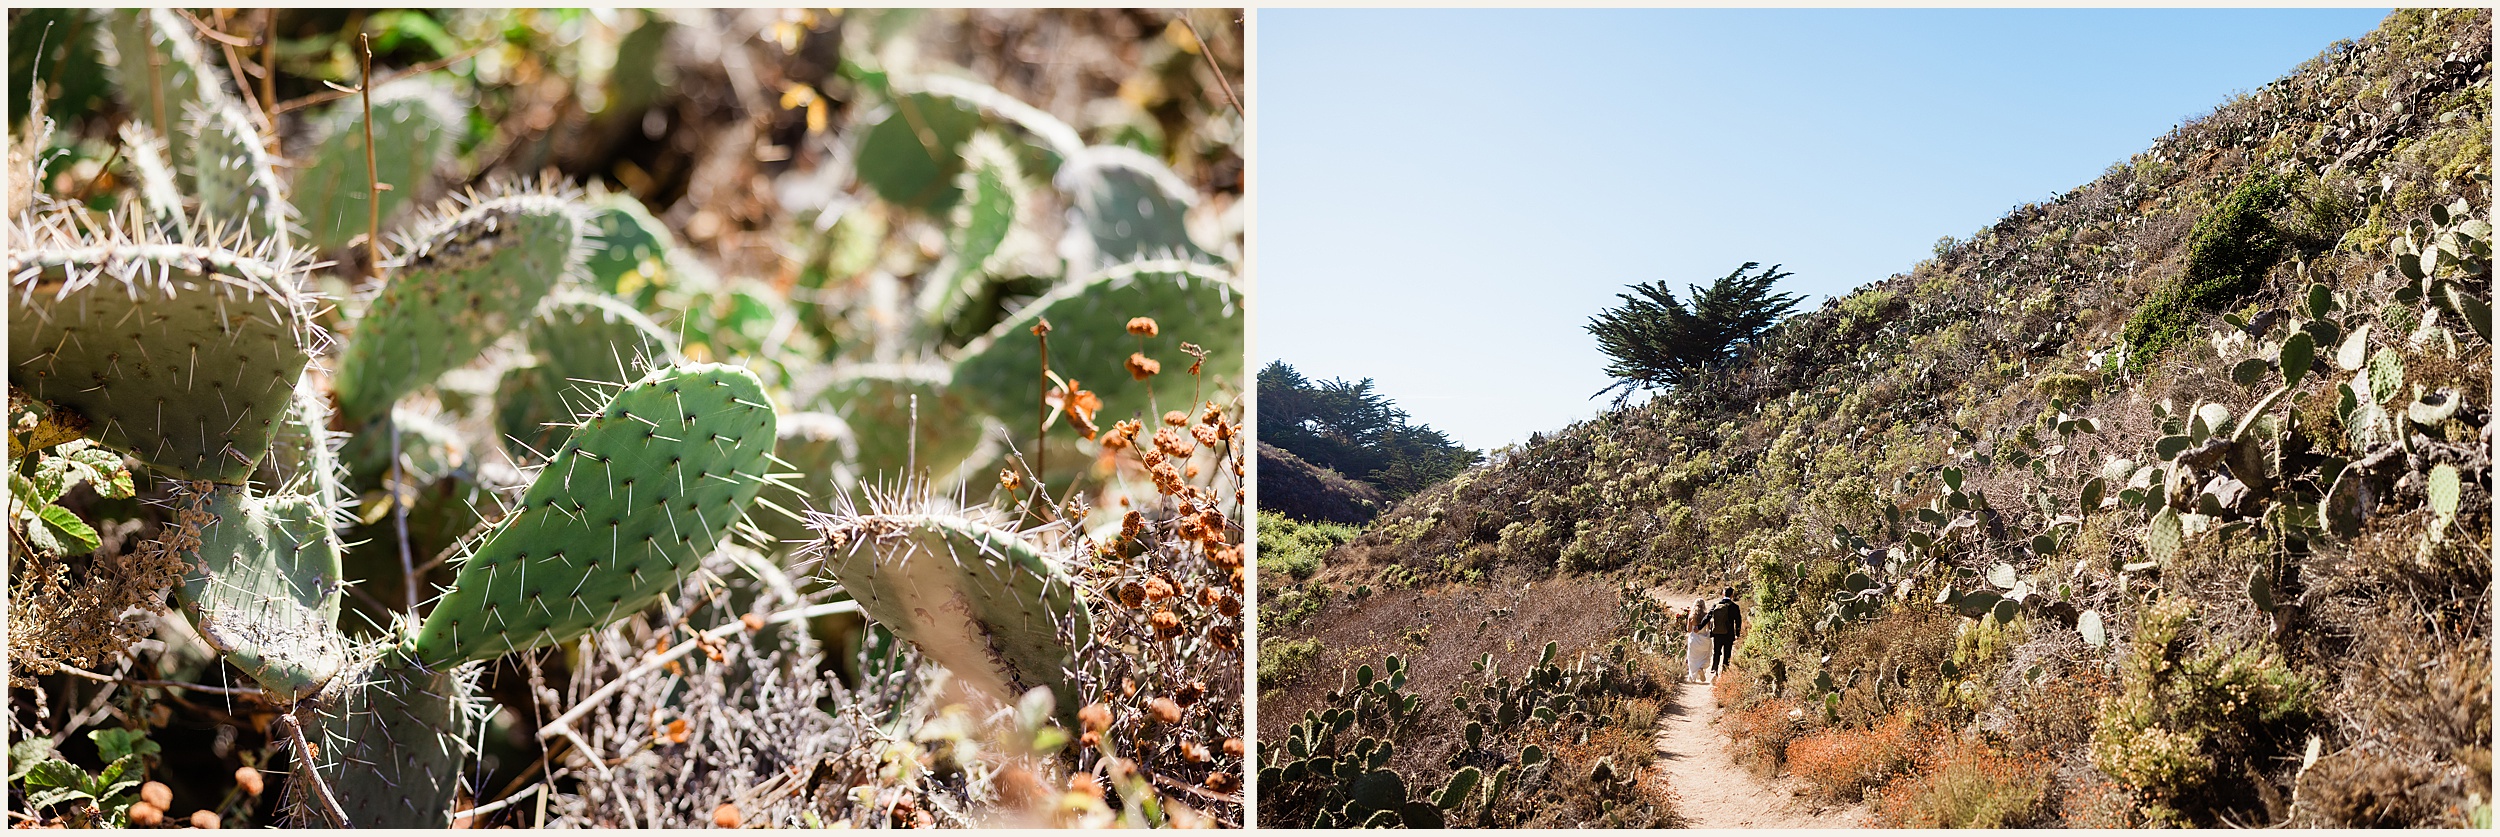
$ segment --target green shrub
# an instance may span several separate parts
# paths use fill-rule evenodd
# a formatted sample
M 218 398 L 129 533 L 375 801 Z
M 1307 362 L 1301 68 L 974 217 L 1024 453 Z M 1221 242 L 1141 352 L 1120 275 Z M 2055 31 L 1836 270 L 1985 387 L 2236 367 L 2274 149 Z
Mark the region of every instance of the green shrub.
M 2267 213 L 2285 204 L 2290 191 L 2289 178 L 2261 173 L 2247 179 L 2197 222 L 2188 237 L 2187 267 L 2177 281 L 2159 285 L 2130 318 L 2123 331 L 2133 365 L 2140 368 L 2148 364 L 2160 351 L 2191 335 L 2192 317 L 2198 313 L 2215 311 L 2256 289 L 2266 273 L 2279 259 L 2285 244 L 2283 235 L 2267 217 Z
M 1308 670 L 1318 659 L 1323 649 L 1322 643 L 1315 639 L 1281 640 L 1261 643 L 1258 665 L 1259 684 L 1262 689 L 1271 688 L 1297 677 Z
M 1336 547 L 1352 540 L 1360 532 L 1357 528 L 1341 524 L 1304 522 L 1265 510 L 1258 513 L 1259 531 L 1258 563 L 1262 573 L 1299 580 L 1308 578 L 1320 567 L 1322 556 Z
M 2241 780 L 2245 768 L 2267 769 L 2312 718 L 2315 685 L 2261 647 L 2233 649 L 2191 648 L 2186 633 L 2197 610 L 2181 598 L 2168 598 L 2148 608 L 2141 616 L 2123 669 L 2121 696 L 2104 707 L 2091 749 L 2092 763 L 2133 793 L 2147 821 L 2181 825 L 2202 821 L 2207 812 L 2240 805 L 2228 797 L 2252 793 Z

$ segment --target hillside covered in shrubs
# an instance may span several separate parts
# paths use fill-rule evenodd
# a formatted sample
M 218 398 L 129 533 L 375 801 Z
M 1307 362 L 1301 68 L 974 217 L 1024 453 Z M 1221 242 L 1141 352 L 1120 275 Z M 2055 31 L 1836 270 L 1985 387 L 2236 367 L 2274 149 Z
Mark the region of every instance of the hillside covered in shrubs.
M 1549 640 L 1460 605 L 1470 594 L 1607 581 L 1701 589 L 1735 585 L 1754 623 L 1716 694 L 1746 759 L 1903 826 L 2489 826 L 2491 777 L 2491 12 L 2411 9 L 2165 136 L 2054 201 L 2026 205 L 1914 267 L 1783 321 L 1731 367 L 1532 441 L 1394 505 L 1303 580 L 1264 580 L 1263 647 L 1308 643 L 1293 662 L 1262 656 L 1264 746 L 1278 745 L 1310 701 L 1385 650 L 1331 639 L 1395 606 L 1422 632 L 1472 634 L 1465 653 L 1532 654 Z M 1448 728 L 1451 696 L 1429 693 L 1411 729 Z M 1602 659 L 1622 635 L 1564 641 L 1562 659 Z M 1440 787 L 1456 766 L 1406 776 L 1409 787 Z M 1422 650 L 1400 649 L 1416 670 L 1447 668 Z

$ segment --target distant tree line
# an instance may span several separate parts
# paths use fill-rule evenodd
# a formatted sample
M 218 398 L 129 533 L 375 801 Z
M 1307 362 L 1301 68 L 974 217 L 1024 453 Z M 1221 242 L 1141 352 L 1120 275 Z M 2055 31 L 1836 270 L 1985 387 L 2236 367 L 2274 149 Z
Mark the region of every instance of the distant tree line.
M 1352 383 L 1341 380 L 1313 381 L 1279 360 L 1262 369 L 1258 377 L 1258 431 L 1260 441 L 1282 448 L 1308 461 L 1378 488 L 1391 504 L 1481 462 L 1483 455 L 1458 444 L 1440 431 L 1409 422 L 1410 415 L 1374 389 L 1374 382 L 1368 378 Z
M 1632 292 L 1618 295 L 1626 304 L 1600 312 L 1586 326 L 1610 361 L 1604 371 L 1616 380 L 1596 395 L 1621 390 L 1617 403 L 1639 390 L 1662 390 L 1683 386 L 1710 371 L 1724 367 L 1796 307 L 1802 296 L 1771 293 L 1777 281 L 1790 275 L 1775 265 L 1756 274 L 1757 262 L 1748 262 L 1706 287 L 1688 285 L 1689 303 L 1676 297 L 1664 281 L 1630 285 Z

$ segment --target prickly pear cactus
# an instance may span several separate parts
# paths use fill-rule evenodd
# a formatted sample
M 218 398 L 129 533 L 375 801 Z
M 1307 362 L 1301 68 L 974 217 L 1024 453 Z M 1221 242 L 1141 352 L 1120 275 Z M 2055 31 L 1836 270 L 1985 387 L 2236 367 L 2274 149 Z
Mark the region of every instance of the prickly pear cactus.
M 776 545 L 813 540 L 813 533 L 803 525 L 803 513 L 836 504 L 838 498 L 849 496 L 859 482 L 852 463 L 858 460 L 858 444 L 849 425 L 835 413 L 803 412 L 781 416 L 774 452 L 778 467 L 786 469 L 781 480 L 768 485 L 758 494 L 757 505 L 765 507 L 750 517 Z
M 1019 536 L 958 517 L 926 515 L 873 515 L 846 517 L 819 515 L 809 524 L 822 534 L 821 550 L 832 573 L 869 616 L 984 693 L 1010 703 L 1034 686 L 1048 686 L 1059 698 L 1061 715 L 1073 718 L 1077 692 L 1065 674 L 1074 666 L 1073 651 L 1056 639 L 1061 623 L 1074 623 L 1074 636 L 1090 636 L 1091 614 L 1081 590 L 1062 569 Z
M 143 225 L 106 221 L 104 229 L 80 229 L 84 223 L 58 217 L 18 229 L 7 260 L 12 292 L 9 335 L 10 381 L 34 397 L 84 417 L 92 439 L 135 455 L 171 477 L 237 484 L 253 471 L 292 404 L 294 386 L 323 335 L 311 320 L 313 298 L 299 289 L 303 265 L 298 255 L 266 245 L 247 251 L 171 243 Z
M 106 41 L 113 48 L 107 64 L 130 109 L 131 117 L 146 124 L 158 136 L 183 136 L 179 132 L 188 105 L 229 101 L 232 97 L 224 91 L 224 75 L 212 66 L 192 27 L 172 9 L 124 9 L 110 14 Z M 175 143 L 169 161 L 178 172 L 191 170 L 188 144 Z
M 242 225 L 258 238 L 274 238 L 285 244 L 294 208 L 284 200 L 286 188 L 251 116 L 236 102 L 213 104 L 193 104 L 184 122 L 191 151 L 193 192 L 197 196 L 202 217 Z
M 888 201 L 898 205 L 926 209 L 943 209 L 951 206 L 961 194 L 954 180 L 964 166 L 958 152 L 980 124 L 979 111 L 949 97 L 922 93 L 900 96 L 893 101 L 889 115 L 868 129 L 860 144 L 857 168 L 862 180 Z
M 1081 238 L 1073 228 L 1070 236 L 1085 245 L 1076 249 L 1091 252 L 1091 260 L 1076 260 L 1099 269 L 1143 259 L 1215 260 L 1189 238 L 1184 222 L 1193 191 L 1158 160 L 1125 146 L 1095 146 L 1066 161 L 1055 179 L 1060 188 L 1070 194 L 1083 226 Z
M 476 695 L 477 666 L 429 667 L 420 663 L 406 644 L 394 644 L 366 654 L 322 691 L 306 723 L 307 739 L 317 747 L 315 762 L 352 828 L 447 828 L 473 737 L 489 706 Z M 291 781 L 287 814 L 297 827 L 327 826 L 305 783 Z
M 568 190 L 544 190 L 524 186 L 489 197 L 467 199 L 465 209 L 446 203 L 442 216 L 424 225 L 402 246 L 384 290 L 354 327 L 354 336 L 339 364 L 335 385 L 341 414 L 353 425 L 369 425 L 402 396 L 469 361 L 491 343 L 529 319 L 552 289 L 579 269 L 585 254 L 586 218 Z
M 964 169 L 957 182 L 964 197 L 953 210 L 948 256 L 934 271 L 937 278 L 923 287 L 917 305 L 925 321 L 939 325 L 958 317 L 975 297 L 986 265 L 1008 236 L 1024 199 L 1021 173 L 1013 152 L 994 133 L 976 134 L 964 149 Z
M 189 213 L 182 200 L 176 174 L 172 167 L 166 142 L 147 128 L 146 122 L 125 122 L 119 130 L 123 154 L 137 175 L 139 198 L 145 209 L 146 217 L 170 238 L 180 240 L 191 232 Z
M 857 439 L 858 456 L 855 461 L 858 474 L 881 485 L 923 473 L 941 475 L 951 472 L 979 448 L 989 426 L 962 391 L 949 386 L 947 368 L 933 365 L 870 364 L 853 367 L 838 374 L 818 398 L 823 410 L 843 417 Z
M 302 698 L 329 682 L 347 662 L 347 640 L 335 629 L 342 587 L 339 543 L 332 530 L 329 510 L 317 498 L 300 496 L 255 497 L 245 487 L 196 482 L 177 488 L 175 520 L 159 543 L 183 558 L 187 570 L 175 595 L 202 637 L 281 701 Z
M 600 398 L 590 382 L 619 383 L 639 378 L 645 369 L 678 361 L 674 339 L 641 313 L 609 296 L 578 292 L 559 292 L 556 300 L 528 325 L 529 345 L 537 363 L 508 370 L 497 395 L 497 417 L 502 434 L 533 450 L 543 451 L 558 443 L 578 414 L 598 406 Z
M 581 425 L 540 471 L 517 510 L 464 559 L 456 583 L 427 617 L 414 644 L 417 660 L 439 667 L 563 641 L 646 607 L 677 584 L 741 517 L 761 487 L 776 434 L 776 415 L 758 380 L 744 368 L 708 364 L 656 369 L 609 399 L 604 409 Z
M 319 129 L 320 139 L 298 156 L 309 156 L 293 179 L 292 199 L 299 211 L 311 246 L 325 253 L 343 247 L 374 223 L 368 204 L 373 174 L 390 187 L 379 193 L 381 231 L 396 229 L 395 214 L 426 190 L 436 164 L 448 157 L 460 123 L 460 111 L 448 92 L 429 82 L 413 79 L 375 86 L 371 103 L 373 117 L 371 169 L 367 161 L 363 103 L 351 98 L 334 103 Z
M 1041 391 L 1041 362 L 1031 330 L 1040 320 L 1048 320 L 1051 368 L 1063 377 L 1076 378 L 1106 404 L 1137 411 L 1186 409 L 1214 393 L 1186 371 L 1191 360 L 1177 345 L 1189 341 L 1209 353 L 1200 373 L 1204 380 L 1233 379 L 1240 373 L 1243 337 L 1241 292 L 1221 270 L 1182 262 L 1162 261 L 1125 265 L 1086 281 L 1070 283 L 1033 302 L 965 349 L 954 370 L 953 389 L 989 414 L 1020 423 L 1032 415 Z M 1158 322 L 1157 336 L 1143 340 L 1143 353 L 1158 360 L 1164 371 L 1139 382 L 1124 368 L 1127 357 L 1140 352 L 1141 338 L 1126 330 L 1132 318 L 1149 314 Z

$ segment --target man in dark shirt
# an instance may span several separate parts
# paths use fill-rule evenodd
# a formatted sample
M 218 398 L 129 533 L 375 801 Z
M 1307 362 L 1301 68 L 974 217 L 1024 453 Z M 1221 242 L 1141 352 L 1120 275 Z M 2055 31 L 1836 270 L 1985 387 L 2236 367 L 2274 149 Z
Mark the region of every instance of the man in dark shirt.
M 1712 638 L 1712 660 L 1710 672 L 1714 681 L 1730 662 L 1735 639 L 1742 632 L 1743 620 L 1740 608 L 1734 598 L 1734 587 L 1724 588 L 1723 597 L 1709 610 L 1710 630 Z

